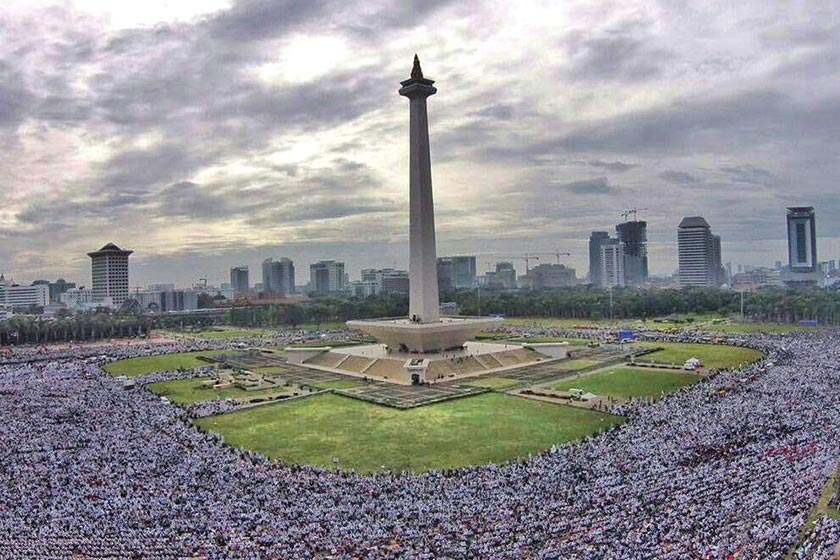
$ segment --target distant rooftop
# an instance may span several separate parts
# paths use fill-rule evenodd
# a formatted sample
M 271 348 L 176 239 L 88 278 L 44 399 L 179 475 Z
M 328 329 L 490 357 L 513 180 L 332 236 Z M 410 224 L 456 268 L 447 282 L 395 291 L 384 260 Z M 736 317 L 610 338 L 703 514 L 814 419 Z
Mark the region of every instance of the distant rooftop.
M 108 243 L 99 250 L 87 254 L 91 257 L 105 253 L 117 253 L 129 255 L 134 252 L 130 250 L 123 250 L 113 243 Z
M 695 228 L 697 227 L 710 228 L 708 222 L 701 216 L 684 217 L 678 227 L 681 228 Z

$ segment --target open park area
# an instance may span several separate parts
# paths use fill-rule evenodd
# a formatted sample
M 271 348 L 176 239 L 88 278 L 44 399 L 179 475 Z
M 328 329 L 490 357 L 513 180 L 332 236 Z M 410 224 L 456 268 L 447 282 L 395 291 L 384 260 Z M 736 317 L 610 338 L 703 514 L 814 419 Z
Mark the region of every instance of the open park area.
M 613 367 L 606 370 L 553 384 L 550 388 L 555 391 L 568 391 L 572 389 L 578 389 L 601 396 L 608 396 L 621 399 L 646 398 L 655 398 L 664 393 L 669 394 L 683 387 L 697 383 L 702 379 L 697 374 L 684 372 L 631 367 Z
M 632 344 L 638 348 L 662 348 L 652 353 L 643 355 L 638 361 L 642 362 L 680 367 L 691 358 L 700 358 L 705 369 L 721 369 L 747 365 L 759 360 L 762 356 L 761 352 L 752 349 L 722 345 L 679 343 L 642 342 Z
M 376 405 L 336 395 L 320 395 L 288 403 L 197 420 L 198 427 L 220 433 L 228 444 L 252 450 L 287 463 L 306 464 L 368 472 L 382 470 L 423 472 L 494 463 L 502 463 L 546 451 L 552 446 L 580 439 L 621 424 L 622 419 L 611 415 L 532 401 L 495 393 L 488 393 L 404 411 Z
M 125 359 L 107 365 L 103 368 L 109 373 L 115 376 L 125 376 L 131 378 L 135 378 L 153 373 L 183 369 L 188 370 L 206 367 L 214 365 L 208 358 L 223 354 L 223 351 L 204 351 L 175 354 L 166 354 Z
M 628 366 L 616 344 L 599 347 L 571 344 L 572 357 L 531 367 L 417 387 L 406 387 L 309 369 L 286 362 L 282 350 L 210 351 L 132 358 L 106 365 L 108 373 L 136 378 L 163 371 L 219 367 L 212 379 L 180 378 L 153 383 L 147 389 L 179 406 L 187 407 L 202 402 L 232 399 L 238 406 L 275 401 L 268 406 L 215 415 L 195 420 L 202 429 L 220 433 L 228 443 L 289 463 L 371 472 L 383 469 L 418 472 L 513 461 L 621 424 L 623 418 L 549 399 L 524 398 L 530 391 L 568 392 L 572 388 L 622 401 L 638 398 L 656 398 L 703 380 L 697 373 Z M 688 358 L 699 358 L 708 368 L 728 368 L 757 361 L 762 353 L 750 349 L 727 346 L 657 342 L 642 342 L 625 345 L 625 350 L 658 349 L 639 357 L 639 362 L 681 366 Z M 230 371 L 237 375 L 252 375 L 266 382 L 257 389 L 213 382 Z M 282 403 L 288 397 L 309 394 L 312 390 L 333 392 Z

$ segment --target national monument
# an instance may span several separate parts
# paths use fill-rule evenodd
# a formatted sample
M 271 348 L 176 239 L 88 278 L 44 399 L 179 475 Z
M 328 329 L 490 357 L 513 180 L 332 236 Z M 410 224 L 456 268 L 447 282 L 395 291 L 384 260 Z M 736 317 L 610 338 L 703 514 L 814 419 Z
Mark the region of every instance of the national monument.
M 347 325 L 365 332 L 386 344 L 392 352 L 430 353 L 459 348 L 478 331 L 500 321 L 490 317 L 441 317 L 437 273 L 436 244 L 427 105 L 426 99 L 437 92 L 433 80 L 424 76 L 416 53 L 410 78 L 401 82 L 400 95 L 409 98 L 410 118 L 409 134 L 410 142 L 409 190 L 410 200 L 409 232 L 410 268 L 409 316 L 405 318 L 349 321 Z

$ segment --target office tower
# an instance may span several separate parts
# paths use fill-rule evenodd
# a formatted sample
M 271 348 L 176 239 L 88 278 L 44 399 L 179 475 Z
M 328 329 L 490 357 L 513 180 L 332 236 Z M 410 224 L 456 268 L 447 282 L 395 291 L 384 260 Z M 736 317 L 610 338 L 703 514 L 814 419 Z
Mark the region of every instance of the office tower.
M 248 266 L 239 266 L 230 268 L 230 284 L 231 288 L 235 294 L 240 294 L 250 292 L 249 275 L 249 270 Z
M 622 244 L 619 239 L 613 239 L 609 238 L 600 244 L 600 259 L 601 269 L 599 273 L 599 277 L 602 285 L 606 287 L 621 287 L 625 285 L 625 272 L 624 267 L 625 259 L 623 242 Z
M 318 293 L 334 293 L 343 291 L 345 282 L 344 263 L 332 260 L 318 262 L 310 265 L 310 291 Z
M 277 261 L 271 258 L 266 259 L 262 265 L 262 281 L 263 286 L 262 291 L 272 294 L 288 295 L 294 293 L 295 287 L 295 271 L 293 261 L 285 257 Z
M 615 227 L 619 241 L 624 245 L 624 272 L 626 285 L 640 286 L 646 283 L 648 278 L 648 265 L 646 231 L 646 222 L 634 220 L 621 223 Z
M 448 257 L 437 257 L 437 274 L 439 291 L 450 290 L 454 289 L 456 285 L 455 272 L 455 264 L 452 258 Z
M 815 212 L 813 207 L 789 207 L 787 211 L 787 225 L 789 256 L 789 265 L 793 273 L 813 272 L 816 268 L 817 256 L 815 221 Z
M 721 259 L 720 238 L 712 234 L 709 224 L 702 216 L 685 217 L 678 226 L 678 244 L 680 285 L 683 287 L 687 286 L 720 287 L 722 275 L 720 261 Z
M 609 233 L 605 231 L 593 231 L 590 236 L 589 243 L 589 281 L 594 285 L 602 285 L 601 274 L 602 265 L 601 258 L 601 245 L 610 238 Z
M 87 254 L 91 258 L 92 272 L 92 290 L 95 301 L 103 301 L 109 298 L 114 307 L 119 307 L 129 297 L 129 257 L 134 251 L 121 249 L 113 243 L 108 243 L 99 250 Z
M 450 257 L 454 267 L 454 287 L 457 289 L 469 289 L 475 286 L 477 273 L 475 256 L 454 256 Z

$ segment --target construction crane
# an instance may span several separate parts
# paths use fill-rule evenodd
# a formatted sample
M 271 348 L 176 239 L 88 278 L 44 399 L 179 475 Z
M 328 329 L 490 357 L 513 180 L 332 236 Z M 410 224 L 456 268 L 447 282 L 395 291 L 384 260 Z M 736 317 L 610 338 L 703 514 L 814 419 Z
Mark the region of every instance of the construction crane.
M 647 208 L 632 208 L 624 211 L 619 214 L 626 221 L 628 221 L 628 217 L 632 214 L 633 218 L 632 221 L 637 221 L 637 213 L 648 210 Z
M 529 255 L 550 255 L 555 256 L 557 260 L 557 264 L 561 264 L 561 256 L 569 256 L 572 254 L 568 252 L 562 252 L 558 250 L 554 252 L 546 252 L 532 253 Z

